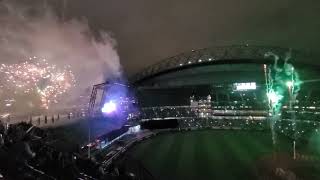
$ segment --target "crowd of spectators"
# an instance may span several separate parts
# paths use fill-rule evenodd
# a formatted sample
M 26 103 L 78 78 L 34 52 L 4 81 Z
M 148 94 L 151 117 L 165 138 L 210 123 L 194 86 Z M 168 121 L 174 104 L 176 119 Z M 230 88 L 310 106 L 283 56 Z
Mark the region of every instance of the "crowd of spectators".
M 281 116 L 282 119 L 291 119 L 292 117 L 292 112 L 294 112 L 295 119 L 302 120 L 319 121 L 320 123 L 320 112 L 317 112 L 320 110 L 314 109 L 297 109 L 289 110 L 287 109 L 282 111 Z
M 53 146 L 54 142 L 59 141 L 58 139 L 54 139 L 47 130 L 40 129 L 27 123 L 12 124 L 10 125 L 5 124 L 0 121 L 0 178 L 9 179 L 119 179 L 121 174 L 112 174 L 110 170 L 107 172 L 105 167 L 101 161 L 97 161 L 94 156 L 88 158 L 80 153 L 80 147 L 78 151 L 74 149 L 70 151 L 66 149 L 62 149 L 57 146 Z
M 184 129 L 199 129 L 204 128 L 225 129 L 234 129 L 255 130 L 264 130 L 268 128 L 268 125 L 266 120 L 258 120 L 238 119 L 235 120 L 231 119 L 227 119 L 223 118 L 219 119 L 205 118 L 185 118 L 179 120 L 179 128 Z
M 243 105 L 216 105 L 212 104 L 212 106 L 205 105 L 191 106 L 193 105 L 187 106 L 165 106 L 151 107 L 141 108 L 141 119 L 153 119 L 174 118 L 189 117 L 187 118 L 194 117 L 206 117 L 210 118 L 210 117 L 214 118 L 217 116 L 245 116 L 245 115 L 254 117 L 257 116 L 267 116 L 267 108 L 263 109 L 259 108 L 255 109 L 251 106 Z
M 143 108 L 141 112 L 141 119 L 163 118 L 172 117 L 196 117 L 197 115 L 196 111 L 191 111 L 193 110 L 189 107 L 191 106 L 164 106 L 162 107 L 157 107 Z

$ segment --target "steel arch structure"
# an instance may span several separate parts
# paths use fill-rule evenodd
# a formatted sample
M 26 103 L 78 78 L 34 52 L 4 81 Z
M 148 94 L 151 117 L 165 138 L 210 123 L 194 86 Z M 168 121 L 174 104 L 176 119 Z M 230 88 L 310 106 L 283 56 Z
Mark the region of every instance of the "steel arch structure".
M 297 63 L 302 64 L 305 62 L 312 62 L 313 58 L 310 54 L 296 50 L 292 50 L 288 48 L 284 48 L 271 46 L 262 46 L 240 45 L 234 45 L 230 46 L 221 46 L 196 50 L 189 52 L 182 53 L 175 56 L 164 59 L 144 69 L 140 72 L 134 75 L 131 79 L 131 83 L 135 85 L 147 79 L 166 73 L 192 67 L 197 66 L 212 64 L 240 63 L 252 63 L 261 64 L 265 63 L 268 64 L 273 63 L 273 59 L 270 58 L 266 59 L 264 55 L 270 51 L 279 55 L 284 56 L 286 52 L 291 51 L 292 55 L 292 59 Z M 299 59 L 299 62 L 295 61 Z

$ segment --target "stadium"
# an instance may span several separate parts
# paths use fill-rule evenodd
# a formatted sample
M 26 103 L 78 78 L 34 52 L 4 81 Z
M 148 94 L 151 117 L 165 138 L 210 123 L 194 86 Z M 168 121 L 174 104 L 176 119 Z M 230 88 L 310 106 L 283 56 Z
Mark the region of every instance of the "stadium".
M 197 179 L 256 180 L 320 180 L 320 63 L 318 59 L 320 55 L 320 23 L 315 20 L 320 18 L 320 1 L 307 2 L 303 1 L 267 1 L 163 0 L 159 1 L 141 0 L 136 1 L 66 0 L 0 0 L 0 180 L 193 180 Z
M 316 58 L 309 54 L 287 48 L 244 45 L 232 45 L 193 50 L 162 60 L 131 77 L 128 81 L 112 80 L 93 86 L 88 111 L 84 114 L 80 111 L 72 114 L 25 119 L 22 123 L 14 123 L 7 118 L 0 127 L 1 141 L 0 161 L 6 162 L 0 169 L 5 176 L 16 178 L 26 177 L 42 179 L 148 179 L 152 180 L 163 179 L 237 179 L 241 177 L 247 179 L 318 179 L 320 155 L 319 151 L 320 123 L 318 119 L 320 115 L 319 82 L 319 67 L 314 63 Z M 25 152 L 17 149 L 19 141 L 13 139 L 22 139 Z M 11 161 L 9 157 L 18 157 L 18 161 Z M 63 122 L 70 122 L 66 125 L 58 125 Z
M 182 180 L 206 179 L 291 180 L 309 180 L 320 179 L 320 67 L 319 61 L 320 23 L 314 20 L 320 18 L 320 0 L 309 3 L 302 1 L 214 1 L 210 0 L 192 1 L 151 1 L 147 0 L 131 1 L 45 0 L 1 0 L 0 5 L 0 180 Z
M 132 77 L 131 81 L 140 109 L 136 112 L 129 113 L 133 119 L 137 119 L 142 137 L 132 135 L 135 140 L 127 137 L 123 137 L 126 147 L 119 155 L 115 149 L 110 151 L 116 154 L 115 160 L 107 163 L 115 162 L 123 168 L 141 178 L 150 179 L 237 179 L 242 176 L 248 179 L 270 179 L 293 178 L 314 179 L 319 175 L 307 173 L 311 167 L 315 168 L 319 159 L 318 148 L 318 131 L 319 125 L 318 117 L 319 101 L 316 95 L 318 91 L 318 67 L 313 65 L 312 56 L 296 51 L 283 48 L 242 45 L 244 46 L 231 46 L 194 50 L 163 60 Z M 298 95 L 290 100 L 290 87 L 284 81 L 285 92 L 279 117 L 274 123 L 272 106 L 272 100 L 268 95 L 269 72 L 275 65 L 275 59 L 265 56 L 269 51 L 283 57 L 290 51 L 290 62 L 299 73 L 299 78 L 303 81 Z
M 158 136 L 136 146 L 130 153 L 130 157 L 140 159 L 145 166 L 160 179 L 194 179 L 198 177 L 205 179 L 238 179 L 235 177 L 246 177 L 246 179 L 257 179 L 265 177 L 272 179 L 276 178 L 272 171 L 282 168 L 290 174 L 290 169 L 298 168 L 300 172 L 304 172 L 306 167 L 296 167 L 298 163 L 286 162 L 293 167 L 280 164 L 290 160 L 300 158 L 298 161 L 306 161 L 300 157 L 318 159 L 316 136 L 319 124 L 317 120 L 318 101 L 316 97 L 318 85 L 317 78 L 317 67 L 306 62 L 312 62 L 311 57 L 301 53 L 292 51 L 292 63 L 300 74 L 300 78 L 311 83 L 303 83 L 295 102 L 284 102 L 281 112 L 281 119 L 274 124 L 277 137 L 277 141 L 274 145 L 269 121 L 271 117 L 267 94 L 267 68 L 274 66 L 274 60 L 266 58 L 265 54 L 270 51 L 283 56 L 290 50 L 272 47 L 262 47 L 245 45 L 196 50 L 181 54 L 161 61 L 136 75 L 133 82 L 136 87 L 137 95 L 142 108 L 142 126 L 163 128 L 168 127 L 180 130 L 177 132 L 172 132 Z M 259 167 L 274 156 L 276 156 L 274 167 Z M 306 179 L 312 179 L 316 177 L 300 177 Z M 196 164 L 197 168 L 193 170 L 193 164 Z M 291 112 L 294 111 L 294 120 Z

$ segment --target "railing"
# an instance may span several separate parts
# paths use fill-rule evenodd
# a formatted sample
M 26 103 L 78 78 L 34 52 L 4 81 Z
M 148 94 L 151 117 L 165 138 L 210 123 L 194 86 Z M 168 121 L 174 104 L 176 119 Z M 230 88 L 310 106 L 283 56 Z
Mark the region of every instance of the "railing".
M 35 126 L 40 127 L 58 126 L 67 124 L 75 122 L 84 118 L 88 115 L 78 111 L 74 111 L 72 112 L 55 113 L 44 115 L 14 115 L 10 115 L 3 117 L 0 118 L 0 121 L 7 124 L 14 124 L 18 123 L 23 122 L 29 123 Z

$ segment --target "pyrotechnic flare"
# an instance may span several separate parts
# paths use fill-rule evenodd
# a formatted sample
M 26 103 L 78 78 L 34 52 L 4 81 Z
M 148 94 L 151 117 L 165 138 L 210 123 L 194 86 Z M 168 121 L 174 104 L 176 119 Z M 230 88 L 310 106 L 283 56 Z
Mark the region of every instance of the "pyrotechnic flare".
M 265 54 L 265 57 L 270 57 L 271 55 L 274 59 L 274 63 L 273 66 L 269 67 L 269 71 L 268 78 L 269 82 L 268 83 L 267 95 L 269 99 L 271 106 L 272 111 L 276 114 L 280 113 L 284 98 L 292 95 L 292 97 L 290 97 L 290 100 L 295 100 L 296 96 L 297 96 L 300 89 L 301 81 L 297 72 L 292 64 L 288 63 L 288 62 L 291 58 L 291 52 L 287 53 L 284 59 L 284 63 L 282 67 L 279 64 L 280 57 L 272 52 L 269 52 Z

